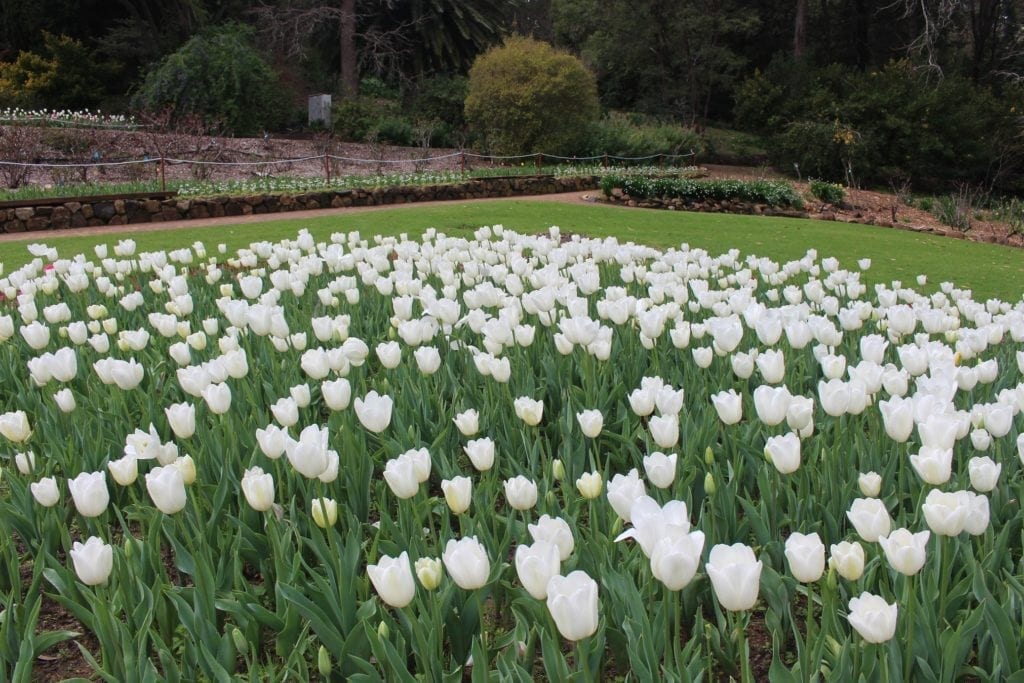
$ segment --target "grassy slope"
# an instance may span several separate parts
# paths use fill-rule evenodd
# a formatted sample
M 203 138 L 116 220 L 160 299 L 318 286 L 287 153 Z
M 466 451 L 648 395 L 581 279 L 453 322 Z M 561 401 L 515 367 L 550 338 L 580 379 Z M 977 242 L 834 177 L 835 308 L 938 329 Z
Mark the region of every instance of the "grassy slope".
M 52 232 L 34 239 L 56 246 L 64 257 L 90 250 L 95 243 L 113 243 L 121 236 L 134 236 L 141 250 L 179 248 L 201 239 L 214 254 L 216 244 L 224 242 L 232 250 L 254 241 L 280 239 L 308 227 L 320 240 L 337 231 L 359 230 L 365 236 L 406 232 L 412 236 L 431 226 L 452 234 L 467 235 L 481 225 L 501 224 L 523 232 L 538 232 L 556 224 L 565 232 L 576 232 L 594 236 L 612 236 L 660 247 L 677 246 L 683 242 L 716 254 L 735 248 L 780 260 L 799 259 L 810 247 L 818 250 L 820 256 L 837 256 L 844 267 L 856 269 L 856 258 L 871 257 L 874 263 L 866 279 L 870 284 L 900 279 L 911 285 L 918 274 L 928 274 L 930 292 L 944 279 L 974 290 L 975 299 L 995 297 L 1017 302 L 1024 291 L 1024 254 L 1015 249 L 868 226 L 806 220 L 629 209 L 617 207 L 517 200 L 446 205 L 415 205 L 370 212 L 328 216 L 312 219 L 284 219 L 257 224 L 146 233 L 63 238 Z M 6 263 L 5 273 L 28 260 L 25 242 L 0 243 L 0 262 Z

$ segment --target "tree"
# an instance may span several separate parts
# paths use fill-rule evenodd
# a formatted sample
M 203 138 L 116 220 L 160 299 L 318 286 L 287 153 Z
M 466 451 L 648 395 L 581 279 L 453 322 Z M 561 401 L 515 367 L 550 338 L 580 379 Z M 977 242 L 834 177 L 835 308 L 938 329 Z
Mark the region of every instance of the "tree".
M 96 107 L 107 92 L 106 86 L 109 70 L 97 62 L 93 53 L 79 41 L 64 35 L 58 36 L 43 32 L 43 53 L 21 51 L 14 62 L 0 62 L 0 106 L 17 106 L 31 108 L 62 108 L 79 109 Z
M 177 117 L 198 116 L 208 122 L 219 122 L 234 134 L 251 134 L 278 125 L 283 113 L 283 104 L 275 73 L 251 44 L 251 30 L 237 24 L 231 24 L 198 34 L 152 69 L 132 99 L 136 109 L 154 112 L 170 106 Z
M 758 16 L 734 0 L 554 0 L 555 33 L 563 43 L 578 50 L 596 70 L 605 104 L 611 107 L 634 108 L 650 114 L 669 115 L 694 123 L 706 120 L 715 108 L 727 110 L 733 84 L 745 61 L 740 50 L 744 41 L 759 25 Z
M 548 44 L 521 37 L 513 37 L 477 58 L 470 71 L 468 94 L 465 107 L 467 122 L 491 151 L 500 154 L 546 153 L 571 154 L 582 149 L 589 126 L 595 121 L 599 112 L 595 78 L 578 59 L 565 52 L 557 51 Z

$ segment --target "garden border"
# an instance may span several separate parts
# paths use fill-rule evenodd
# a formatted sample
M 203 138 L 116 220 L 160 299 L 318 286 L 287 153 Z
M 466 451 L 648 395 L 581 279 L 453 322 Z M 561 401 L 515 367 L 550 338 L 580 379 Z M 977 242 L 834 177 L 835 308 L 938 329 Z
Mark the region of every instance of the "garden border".
M 556 177 L 552 175 L 533 175 L 476 179 L 450 184 L 362 188 L 289 194 L 265 194 L 200 198 L 82 198 L 56 205 L 41 200 L 33 205 L 0 209 L 0 233 L 10 234 L 37 231 L 54 231 L 71 228 L 127 225 L 260 214 L 283 213 L 294 211 L 344 207 L 389 205 L 446 200 L 462 200 L 564 193 L 597 189 L 601 177 L 594 175 Z

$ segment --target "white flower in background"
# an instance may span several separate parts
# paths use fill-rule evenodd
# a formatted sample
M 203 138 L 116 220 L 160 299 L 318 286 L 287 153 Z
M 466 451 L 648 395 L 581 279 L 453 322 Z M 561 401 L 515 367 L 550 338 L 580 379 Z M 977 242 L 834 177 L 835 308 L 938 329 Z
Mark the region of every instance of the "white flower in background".
M 891 529 L 891 518 L 883 502 L 876 498 L 862 498 L 854 500 L 847 512 L 847 517 L 854 527 L 859 536 L 866 542 L 875 543 L 880 537 L 888 535 Z
M 600 434 L 603 427 L 603 416 L 600 410 L 590 409 L 576 414 L 576 418 L 585 436 L 591 438 L 595 438 Z
M 370 391 L 364 398 L 355 398 L 354 407 L 359 423 L 370 432 L 381 433 L 388 427 L 391 421 L 393 405 L 393 401 L 390 396 L 379 394 L 375 391 Z
M 926 544 L 931 534 L 928 530 L 913 534 L 909 530 L 900 528 L 878 538 L 880 544 L 891 567 L 900 573 L 909 576 L 917 574 L 924 565 L 926 557 Z
M 766 441 L 764 452 L 766 457 L 781 474 L 791 474 L 799 468 L 801 460 L 800 438 L 794 433 L 789 433 L 785 435 L 769 437 Z
M 492 439 L 485 437 L 480 439 L 470 440 L 464 448 L 465 452 L 470 459 L 474 468 L 480 471 L 484 471 L 489 470 L 493 466 L 495 454 L 495 445 Z
M 923 446 L 918 453 L 910 455 L 910 460 L 914 469 L 924 482 L 933 486 L 939 486 L 946 483 L 950 478 L 952 471 L 952 464 L 953 452 L 952 448 L 945 449 Z
M 504 490 L 506 499 L 509 505 L 515 510 L 524 511 L 532 508 L 536 505 L 538 496 L 538 488 L 535 482 L 522 475 L 519 475 L 504 482 Z
M 560 560 L 565 562 L 570 557 L 575 547 L 575 541 L 570 527 L 564 519 L 545 514 L 540 517 L 536 524 L 529 524 L 528 529 L 532 539 L 536 542 L 549 542 L 557 547 Z
M 652 438 L 659 447 L 667 449 L 675 446 L 679 440 L 679 416 L 675 414 L 670 415 L 654 416 L 649 419 L 648 426 Z
M 101 471 L 89 473 L 83 472 L 74 478 L 68 480 L 68 487 L 77 511 L 84 517 L 97 517 L 105 511 L 109 502 L 109 494 L 104 473 Z
M 636 499 L 646 495 L 645 485 L 636 469 L 632 469 L 627 475 L 619 474 L 614 475 L 608 483 L 607 490 L 608 501 L 620 519 L 627 523 L 631 522 L 630 511 Z
M 643 463 L 644 469 L 648 479 L 655 487 L 662 489 L 668 488 L 674 483 L 676 475 L 676 467 L 678 456 L 676 453 L 667 454 L 657 451 L 643 457 Z
M 825 567 L 825 548 L 817 532 L 806 535 L 794 531 L 787 539 L 785 545 L 785 556 L 791 572 L 796 580 L 805 583 L 814 582 L 821 578 Z
M 30 484 L 30 490 L 33 497 L 40 506 L 47 507 L 52 507 L 59 501 L 60 495 L 59 489 L 55 477 L 46 477 Z
M 738 423 L 742 417 L 742 402 L 741 398 L 733 389 L 715 394 L 711 397 L 712 403 L 718 414 L 720 420 L 726 425 L 733 425 Z
M 464 513 L 469 509 L 472 501 L 472 481 L 469 477 L 459 476 L 450 479 L 446 479 L 441 482 L 441 488 L 448 506 L 451 511 L 457 515 Z
M 527 426 L 535 426 L 540 423 L 543 416 L 543 410 L 544 406 L 542 401 L 532 399 L 528 397 L 520 397 L 514 400 L 514 407 L 515 413 Z
M 862 495 L 868 498 L 877 498 L 880 493 L 882 482 L 882 477 L 877 473 L 872 471 L 858 474 L 858 486 Z
M 865 561 L 865 554 L 863 548 L 859 543 L 845 541 L 830 546 L 829 566 L 845 579 L 849 581 L 856 581 L 863 575 Z
M 26 413 L 20 409 L 16 411 L 8 412 L 0 415 L 0 434 L 13 443 L 22 443 L 28 440 L 32 433 Z

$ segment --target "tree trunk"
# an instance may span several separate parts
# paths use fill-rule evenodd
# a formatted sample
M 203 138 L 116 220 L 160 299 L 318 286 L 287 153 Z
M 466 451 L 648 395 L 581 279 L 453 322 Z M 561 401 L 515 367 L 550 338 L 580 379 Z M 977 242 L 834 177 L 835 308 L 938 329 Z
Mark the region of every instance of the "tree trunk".
M 359 84 L 356 42 L 356 23 L 355 0 L 341 0 L 341 14 L 339 19 L 340 61 L 340 79 L 342 95 L 346 97 L 353 97 L 358 95 Z
M 807 10 L 807 0 L 797 0 L 793 42 L 793 56 L 796 61 L 801 61 L 804 57 L 806 42 Z

